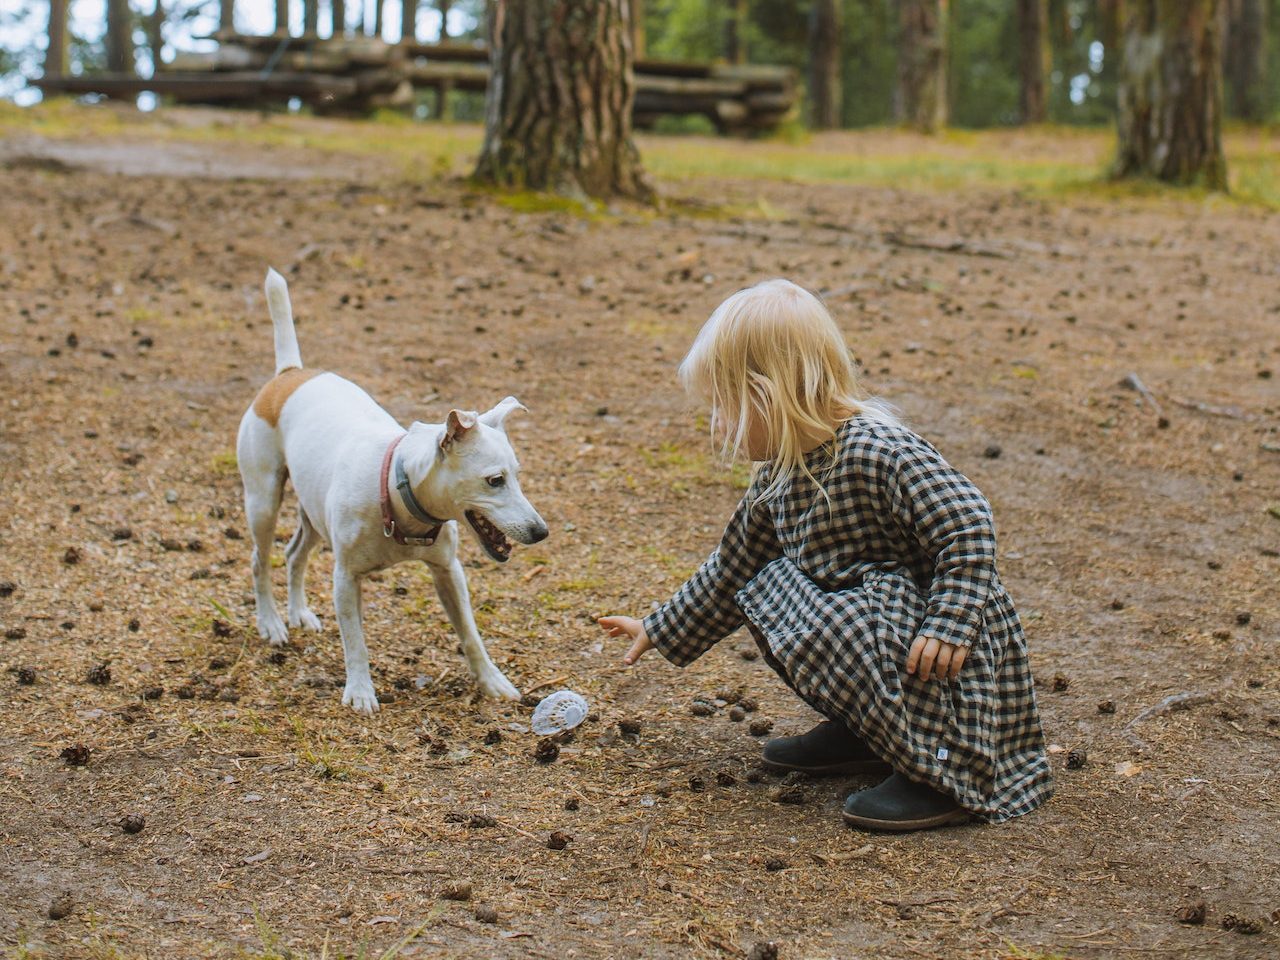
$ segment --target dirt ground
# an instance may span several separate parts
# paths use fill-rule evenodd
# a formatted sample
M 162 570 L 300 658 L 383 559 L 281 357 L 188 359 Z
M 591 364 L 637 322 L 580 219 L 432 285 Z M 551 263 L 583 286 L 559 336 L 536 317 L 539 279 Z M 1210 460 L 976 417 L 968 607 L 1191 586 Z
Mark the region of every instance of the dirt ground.
M 1035 199 L 1013 191 L 949 194 L 762 181 L 661 182 L 669 211 L 533 212 L 450 180 L 409 183 L 371 163 L 240 144 L 14 137 L 0 143 L 0 634 L 0 941 L 17 957 L 323 956 L 616 957 L 743 956 L 765 941 L 792 958 L 1271 957 L 1280 954 L 1280 589 L 1280 217 L 1233 204 Z M 741 474 L 719 468 L 673 368 L 710 310 L 732 290 L 775 274 L 824 291 L 875 392 L 888 398 L 991 497 L 1001 533 L 1001 572 L 1027 624 L 1057 779 L 1056 798 L 1023 820 L 904 836 L 858 834 L 840 824 L 840 802 L 866 780 L 806 780 L 800 805 L 775 803 L 776 777 L 758 778 L 752 719 L 795 733 L 814 721 L 737 635 L 683 673 L 652 656 L 628 670 L 592 622 L 598 613 L 646 613 L 705 558 L 739 494 Z M 424 568 L 396 567 L 366 585 L 366 621 L 382 713 L 370 720 L 340 706 L 343 665 L 328 583 L 332 555 L 316 556 L 309 587 L 326 629 L 275 653 L 255 636 L 234 436 L 240 414 L 272 370 L 271 330 L 260 287 L 268 263 L 289 277 L 305 362 L 352 377 L 405 423 L 518 395 L 531 412 L 512 427 L 526 490 L 553 533 L 500 568 L 464 544 L 477 618 L 495 659 L 523 691 L 573 687 L 592 701 L 592 716 L 547 764 L 536 762 L 527 706 L 478 701 Z M 692 715 L 693 698 L 738 692 L 759 702 L 746 721 Z M 1203 925 L 1179 923 L 1178 911 L 1205 903 Z M 294 521 L 288 499 L 280 527 L 281 551 Z M 469 882 L 471 901 L 444 898 Z M 1133 373 L 1151 397 L 1121 383 Z

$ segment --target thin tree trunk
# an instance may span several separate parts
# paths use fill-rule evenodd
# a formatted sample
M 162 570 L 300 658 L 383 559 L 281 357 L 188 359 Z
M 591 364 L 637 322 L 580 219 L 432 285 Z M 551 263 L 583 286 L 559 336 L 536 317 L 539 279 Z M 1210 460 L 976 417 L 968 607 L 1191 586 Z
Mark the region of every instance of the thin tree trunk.
M 1230 116 L 1254 122 L 1265 120 L 1267 45 L 1268 18 L 1265 0 L 1223 0 L 1223 36 L 1222 57 L 1226 95 L 1226 112 Z
M 108 71 L 133 74 L 134 68 L 134 48 L 132 32 L 132 14 L 127 0 L 107 0 L 107 27 L 106 46 Z
M 275 0 L 275 24 L 274 33 L 278 35 L 286 35 L 290 32 L 289 15 L 289 10 L 290 0 Z
M 507 187 L 555 191 L 574 196 L 649 195 L 631 133 L 631 116 L 635 90 L 627 0 L 494 0 L 489 23 L 491 79 L 487 89 L 485 138 L 474 177 L 481 182 Z
M 234 16 L 235 0 L 220 0 L 219 32 L 233 33 L 235 28 L 234 21 Z M 157 1 L 157 8 L 159 5 L 159 0 Z
M 1017 0 L 1018 51 L 1020 90 L 1019 107 L 1020 121 L 1025 124 L 1042 123 L 1047 119 L 1048 110 L 1047 79 L 1050 67 L 1050 51 L 1048 21 L 1048 0 Z
M 160 73 L 162 66 L 161 54 L 163 45 L 163 26 L 166 19 L 165 0 L 156 0 L 155 7 L 151 13 L 146 15 L 146 31 L 148 44 L 152 59 L 153 76 Z M 227 30 L 233 29 L 228 20 Z M 224 0 L 224 2 L 233 2 L 233 0 Z
M 318 35 L 319 11 L 319 0 L 303 0 L 303 36 L 313 38 Z
M 345 0 L 331 0 L 331 36 L 340 39 L 345 37 L 346 7 Z
M 372 37 L 381 38 L 383 34 L 385 0 L 374 0 L 374 15 L 373 30 Z
M 1148 176 L 1177 184 L 1202 184 L 1214 189 L 1227 189 L 1226 164 L 1221 141 L 1221 80 L 1219 20 L 1216 0 L 1128 0 L 1125 11 L 1124 40 L 1118 99 L 1119 150 L 1115 170 L 1116 176 Z
M 437 5 L 441 20 L 439 40 L 443 42 L 449 39 L 448 15 L 452 6 L 452 0 L 438 0 Z
M 900 121 L 922 132 L 933 133 L 947 124 L 946 51 L 948 0 L 899 0 L 900 22 L 898 79 L 895 112 Z
M 401 34 L 400 39 L 402 43 L 415 41 L 416 37 L 416 25 L 418 12 L 419 0 L 402 0 Z
M 48 27 L 48 45 L 44 62 L 43 74 L 44 78 L 60 77 L 66 75 L 67 53 L 67 8 L 68 0 L 50 0 L 50 7 Z
M 833 129 L 841 126 L 842 89 L 841 76 L 841 0 L 814 0 L 809 19 L 810 97 L 812 107 L 812 126 L 818 129 Z
M 748 7 L 747 0 L 727 0 L 728 10 L 724 24 L 724 39 L 725 59 L 731 64 L 743 64 L 747 62 L 746 41 L 746 28 L 748 20 Z

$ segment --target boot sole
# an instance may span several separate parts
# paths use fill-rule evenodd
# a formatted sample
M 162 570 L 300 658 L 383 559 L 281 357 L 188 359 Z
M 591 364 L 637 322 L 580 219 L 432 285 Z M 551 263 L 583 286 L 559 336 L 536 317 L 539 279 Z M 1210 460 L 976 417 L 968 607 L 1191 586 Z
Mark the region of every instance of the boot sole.
M 891 772 L 892 766 L 878 759 L 856 760 L 821 766 L 807 766 L 770 760 L 762 757 L 761 762 L 763 766 L 771 770 L 782 772 L 801 772 L 812 775 L 874 774 Z
M 841 814 L 847 824 L 863 829 L 890 832 L 903 832 L 935 828 L 965 821 L 971 817 L 967 810 L 960 808 L 933 816 L 907 820 L 886 820 L 857 815 L 846 812 Z

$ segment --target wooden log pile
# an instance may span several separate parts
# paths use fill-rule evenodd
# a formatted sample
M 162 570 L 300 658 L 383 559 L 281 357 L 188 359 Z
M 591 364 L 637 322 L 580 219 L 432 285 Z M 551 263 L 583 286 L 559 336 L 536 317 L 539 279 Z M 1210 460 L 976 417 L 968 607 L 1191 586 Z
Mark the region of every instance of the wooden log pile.
M 389 43 L 370 37 L 338 38 L 255 36 L 225 32 L 215 35 L 219 48 L 209 52 L 180 53 L 149 80 L 123 75 L 56 77 L 37 82 L 45 90 L 125 96 L 148 90 L 184 103 L 260 103 L 298 98 L 322 113 L 367 113 L 382 108 L 406 108 L 414 102 L 416 90 L 436 90 L 440 107 L 453 90 L 484 92 L 489 80 L 488 52 L 484 47 L 458 43 Z M 774 66 L 706 64 L 643 60 L 635 66 L 636 92 L 633 121 L 640 128 L 651 127 L 660 116 L 699 114 L 707 117 L 724 133 L 772 130 L 792 111 L 798 99 L 793 71 Z

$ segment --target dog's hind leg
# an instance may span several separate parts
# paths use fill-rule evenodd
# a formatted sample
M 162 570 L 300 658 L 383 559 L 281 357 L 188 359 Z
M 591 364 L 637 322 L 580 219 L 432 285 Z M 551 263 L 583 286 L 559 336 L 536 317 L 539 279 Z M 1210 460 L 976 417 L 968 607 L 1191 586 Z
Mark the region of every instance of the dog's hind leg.
M 467 583 L 461 563 L 455 556 L 449 564 L 428 564 L 438 596 L 454 629 L 461 641 L 464 654 L 472 676 L 485 695 L 497 699 L 520 699 L 519 691 L 492 662 L 477 629 L 472 612 Z
M 242 422 L 237 445 L 237 458 L 245 490 L 245 512 L 253 542 L 252 567 L 258 632 L 273 645 L 281 645 L 287 642 L 287 629 L 274 603 L 271 580 L 271 553 L 276 522 L 283 494 L 286 472 L 283 456 L 278 449 L 271 428 L 250 410 Z
M 342 699 L 343 705 L 349 705 L 359 712 L 370 715 L 378 711 L 379 707 L 369 671 L 368 653 L 364 638 L 362 622 L 362 591 L 360 579 L 348 571 L 340 556 L 335 564 L 333 578 L 333 598 L 343 644 L 346 673 L 346 682 Z
M 308 607 L 305 591 L 305 578 L 309 554 L 320 541 L 320 537 L 311 523 L 305 511 L 299 507 L 298 526 L 286 549 L 288 592 L 287 619 L 290 627 L 301 626 L 312 631 L 322 630 L 320 620 Z

